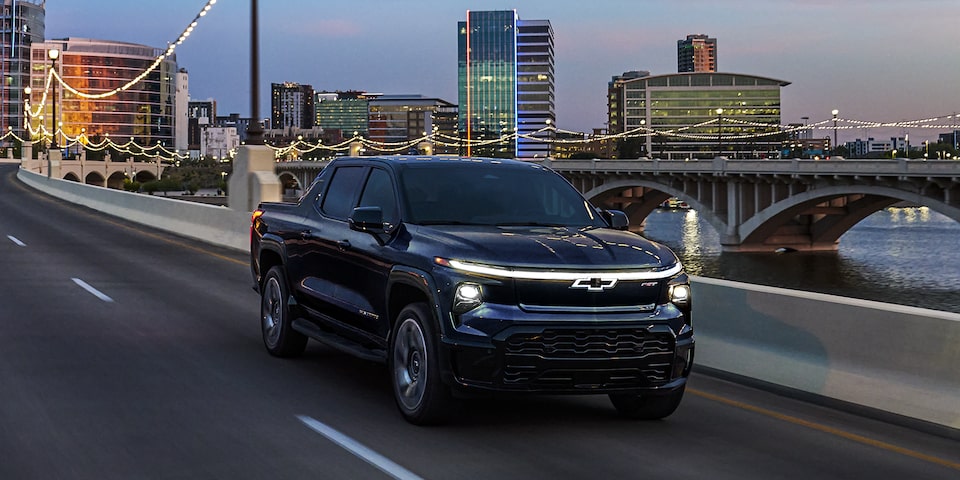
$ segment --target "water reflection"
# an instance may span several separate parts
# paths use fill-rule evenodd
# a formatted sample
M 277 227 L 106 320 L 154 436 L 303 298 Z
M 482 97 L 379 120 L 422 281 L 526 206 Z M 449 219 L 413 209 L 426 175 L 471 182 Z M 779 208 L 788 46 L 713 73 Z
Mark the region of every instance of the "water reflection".
M 890 208 L 869 216 L 841 237 L 838 252 L 771 254 L 721 252 L 718 232 L 693 210 L 656 210 L 647 218 L 645 236 L 668 245 L 675 251 L 690 274 L 734 280 L 949 311 L 960 312 L 960 223 L 927 208 Z

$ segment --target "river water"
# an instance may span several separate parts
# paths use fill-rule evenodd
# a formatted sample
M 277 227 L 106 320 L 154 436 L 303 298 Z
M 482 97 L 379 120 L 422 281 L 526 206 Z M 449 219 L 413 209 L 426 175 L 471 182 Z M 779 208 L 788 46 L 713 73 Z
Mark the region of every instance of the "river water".
M 656 210 L 648 216 L 644 236 L 670 246 L 677 254 L 690 274 L 793 289 L 810 291 L 960 313 L 960 223 L 924 207 L 914 208 L 890 208 L 875 213 L 862 221 L 842 236 L 836 252 L 766 254 L 722 252 L 717 231 L 700 218 L 695 210 Z

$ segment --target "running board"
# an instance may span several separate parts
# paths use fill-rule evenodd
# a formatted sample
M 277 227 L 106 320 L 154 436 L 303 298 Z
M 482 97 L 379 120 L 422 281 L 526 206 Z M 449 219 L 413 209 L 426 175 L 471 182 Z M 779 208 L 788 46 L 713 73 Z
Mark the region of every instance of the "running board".
M 371 349 L 336 334 L 322 330 L 313 323 L 302 318 L 292 320 L 291 324 L 294 330 L 339 351 L 352 355 L 365 360 L 381 363 L 386 363 L 387 358 L 386 351 L 378 349 Z

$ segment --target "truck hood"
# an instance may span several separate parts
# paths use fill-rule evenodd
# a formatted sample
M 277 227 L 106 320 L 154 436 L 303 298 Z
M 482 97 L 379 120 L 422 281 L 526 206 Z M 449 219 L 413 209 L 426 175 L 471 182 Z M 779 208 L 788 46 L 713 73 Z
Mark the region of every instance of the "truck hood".
M 432 256 L 443 256 L 447 258 L 501 266 L 558 269 L 622 270 L 627 269 L 648 269 L 669 266 L 677 263 L 677 258 L 670 249 L 633 233 L 605 228 L 541 227 L 445 226 L 441 229 L 434 227 L 408 225 L 418 230 L 416 236 L 425 241 L 424 248 L 433 250 Z

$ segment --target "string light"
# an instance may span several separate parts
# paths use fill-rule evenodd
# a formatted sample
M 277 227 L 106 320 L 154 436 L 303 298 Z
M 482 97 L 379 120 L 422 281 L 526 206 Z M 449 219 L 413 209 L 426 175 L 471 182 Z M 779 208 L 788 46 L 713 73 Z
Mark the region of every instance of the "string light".
M 41 100 L 40 106 L 36 112 L 27 109 L 28 116 L 32 118 L 38 116 L 39 112 L 43 110 L 53 78 L 66 90 L 80 98 L 89 99 L 104 99 L 128 90 L 142 81 L 151 73 L 159 67 L 165 59 L 173 55 L 177 46 L 181 45 L 190 35 L 197 25 L 200 18 L 206 15 L 218 0 L 208 0 L 202 10 L 195 16 L 193 20 L 183 31 L 176 42 L 169 44 L 167 49 L 162 54 L 158 55 L 150 66 L 136 77 L 125 84 L 110 91 L 95 94 L 82 92 L 67 83 L 54 69 L 50 69 Z

